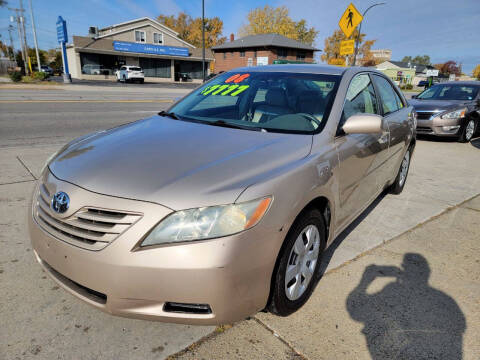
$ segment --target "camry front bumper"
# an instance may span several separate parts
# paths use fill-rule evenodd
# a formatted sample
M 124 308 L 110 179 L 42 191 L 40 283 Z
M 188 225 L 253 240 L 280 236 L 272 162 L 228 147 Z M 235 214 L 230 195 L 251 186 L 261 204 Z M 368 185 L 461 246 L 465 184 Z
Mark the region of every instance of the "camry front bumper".
M 238 321 L 264 308 L 268 300 L 271 277 L 283 234 L 259 224 L 250 230 L 232 236 L 208 240 L 138 249 L 137 244 L 147 231 L 172 211 L 160 205 L 132 200 L 115 198 L 93 193 L 57 179 L 48 173 L 43 180 L 53 193 L 60 190 L 71 194 L 72 214 L 78 208 L 108 204 L 117 209 L 125 209 L 143 214 L 143 217 L 101 250 L 89 250 L 60 239 L 39 223 L 35 211 L 39 183 L 35 190 L 34 199 L 29 216 L 29 232 L 37 260 L 48 274 L 64 289 L 98 309 L 118 316 L 191 324 L 218 324 Z M 68 212 L 65 217 L 74 216 Z

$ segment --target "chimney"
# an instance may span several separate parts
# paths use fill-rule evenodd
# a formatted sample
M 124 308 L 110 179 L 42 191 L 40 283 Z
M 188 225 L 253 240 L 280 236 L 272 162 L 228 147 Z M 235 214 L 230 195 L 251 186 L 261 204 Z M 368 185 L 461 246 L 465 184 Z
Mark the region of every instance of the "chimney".
M 230 42 L 233 42 L 234 40 L 234 35 L 232 32 L 230 35 Z

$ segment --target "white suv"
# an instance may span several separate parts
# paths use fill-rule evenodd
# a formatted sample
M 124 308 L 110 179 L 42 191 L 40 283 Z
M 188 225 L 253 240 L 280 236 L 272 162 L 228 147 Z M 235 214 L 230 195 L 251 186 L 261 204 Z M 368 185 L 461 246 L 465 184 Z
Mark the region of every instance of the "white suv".
M 144 72 L 141 67 L 135 66 L 123 66 L 118 70 L 116 71 L 116 75 L 117 81 L 121 81 L 125 82 L 132 81 L 138 81 L 141 83 L 145 82 L 144 81 Z

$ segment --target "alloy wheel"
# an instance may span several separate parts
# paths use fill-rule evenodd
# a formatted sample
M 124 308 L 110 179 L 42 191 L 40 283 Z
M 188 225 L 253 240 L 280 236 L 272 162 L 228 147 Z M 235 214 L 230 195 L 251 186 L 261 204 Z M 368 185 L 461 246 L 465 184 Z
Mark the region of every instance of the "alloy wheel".
M 300 298 L 307 288 L 311 281 L 317 264 L 320 245 L 320 236 L 318 228 L 314 225 L 309 225 L 303 229 L 297 238 L 291 251 L 288 259 L 288 263 L 286 268 L 285 285 L 285 292 L 288 299 L 294 301 Z
M 473 136 L 474 132 L 474 125 L 475 125 L 473 120 L 470 120 L 467 125 L 466 127 L 465 134 L 465 138 L 468 142 Z
M 405 155 L 402 161 L 400 173 L 399 184 L 401 187 L 404 184 L 408 173 L 410 158 L 410 151 L 408 150 L 405 154 Z

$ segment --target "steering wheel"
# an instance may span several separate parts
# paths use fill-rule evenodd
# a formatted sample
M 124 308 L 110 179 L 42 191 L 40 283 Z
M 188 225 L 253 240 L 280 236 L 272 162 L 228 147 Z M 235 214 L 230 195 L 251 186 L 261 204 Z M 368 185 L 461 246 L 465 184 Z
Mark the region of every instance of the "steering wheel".
M 312 121 L 318 126 L 322 125 L 321 124 L 321 121 L 319 120 L 314 116 L 310 114 L 306 113 L 299 113 L 295 114 L 298 115 L 302 117 L 306 120 L 310 122 Z

